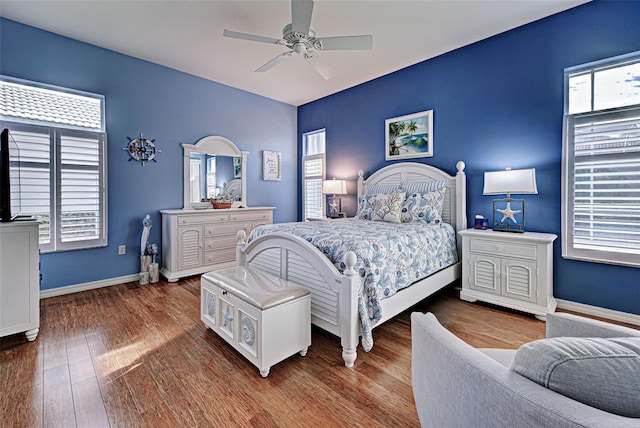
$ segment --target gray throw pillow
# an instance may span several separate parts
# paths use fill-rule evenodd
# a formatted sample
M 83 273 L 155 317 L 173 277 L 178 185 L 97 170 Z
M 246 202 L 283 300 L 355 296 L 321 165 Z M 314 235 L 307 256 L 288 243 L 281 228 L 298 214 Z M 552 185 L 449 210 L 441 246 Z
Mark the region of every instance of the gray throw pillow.
M 640 418 L 640 337 L 610 338 L 584 338 L 560 337 L 534 341 L 524 345 L 518 349 L 512 366 L 513 370 L 535 382 L 554 391 L 595 408 L 626 417 Z

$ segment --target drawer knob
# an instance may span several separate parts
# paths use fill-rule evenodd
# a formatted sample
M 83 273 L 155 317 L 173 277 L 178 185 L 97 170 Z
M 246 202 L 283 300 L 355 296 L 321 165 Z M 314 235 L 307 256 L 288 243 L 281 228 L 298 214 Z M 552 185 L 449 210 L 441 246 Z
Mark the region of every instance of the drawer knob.
M 222 292 L 223 295 L 227 295 L 228 291 L 225 290 L 223 291 Z

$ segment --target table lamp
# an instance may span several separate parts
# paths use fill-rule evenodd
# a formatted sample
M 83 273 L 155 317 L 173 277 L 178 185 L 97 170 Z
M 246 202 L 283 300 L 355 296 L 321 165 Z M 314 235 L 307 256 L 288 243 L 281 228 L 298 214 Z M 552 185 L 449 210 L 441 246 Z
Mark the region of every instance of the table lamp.
M 325 194 L 333 194 L 333 197 L 328 197 L 329 205 L 329 212 L 328 216 L 333 218 L 337 217 L 341 217 L 341 199 L 335 195 L 340 195 L 347 194 L 346 184 L 346 180 L 336 180 L 335 178 L 332 180 L 323 180 L 322 193 Z
M 515 199 L 511 198 L 511 194 L 537 194 L 537 188 L 534 168 L 514 170 L 508 167 L 505 170 L 499 171 L 484 172 L 484 184 L 483 195 L 491 195 L 506 194 L 506 199 L 495 199 L 493 202 L 493 216 L 494 230 L 498 231 L 519 232 L 524 232 L 525 220 L 525 201 L 522 199 Z M 516 215 L 521 213 L 521 221 L 517 222 Z M 500 221 L 496 220 L 501 216 Z

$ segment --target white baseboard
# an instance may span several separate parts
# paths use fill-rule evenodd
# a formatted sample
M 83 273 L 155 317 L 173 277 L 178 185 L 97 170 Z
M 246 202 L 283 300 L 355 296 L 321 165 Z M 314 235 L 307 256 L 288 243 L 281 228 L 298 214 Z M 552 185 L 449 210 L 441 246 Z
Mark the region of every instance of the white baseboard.
M 140 279 L 140 275 L 138 273 L 129 275 L 113 278 L 68 286 L 44 290 L 40 291 L 40 299 L 69 294 L 84 291 L 130 282 L 138 281 Z
M 633 314 L 589 305 L 565 300 L 557 299 L 557 307 L 563 309 L 608 319 L 635 325 L 640 325 L 640 315 Z

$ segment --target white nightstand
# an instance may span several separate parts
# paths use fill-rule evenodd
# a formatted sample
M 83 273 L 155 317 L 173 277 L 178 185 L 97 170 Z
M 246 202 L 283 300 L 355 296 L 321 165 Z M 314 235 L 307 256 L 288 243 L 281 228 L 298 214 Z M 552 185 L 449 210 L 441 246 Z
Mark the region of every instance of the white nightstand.
M 553 234 L 530 232 L 519 233 L 497 232 L 490 230 L 467 229 L 459 232 L 462 239 L 462 287 L 460 299 L 471 302 L 478 300 L 534 314 L 538 319 L 545 320 L 546 313 L 554 313 L 557 303 L 553 295 L 553 243 L 557 236 Z

